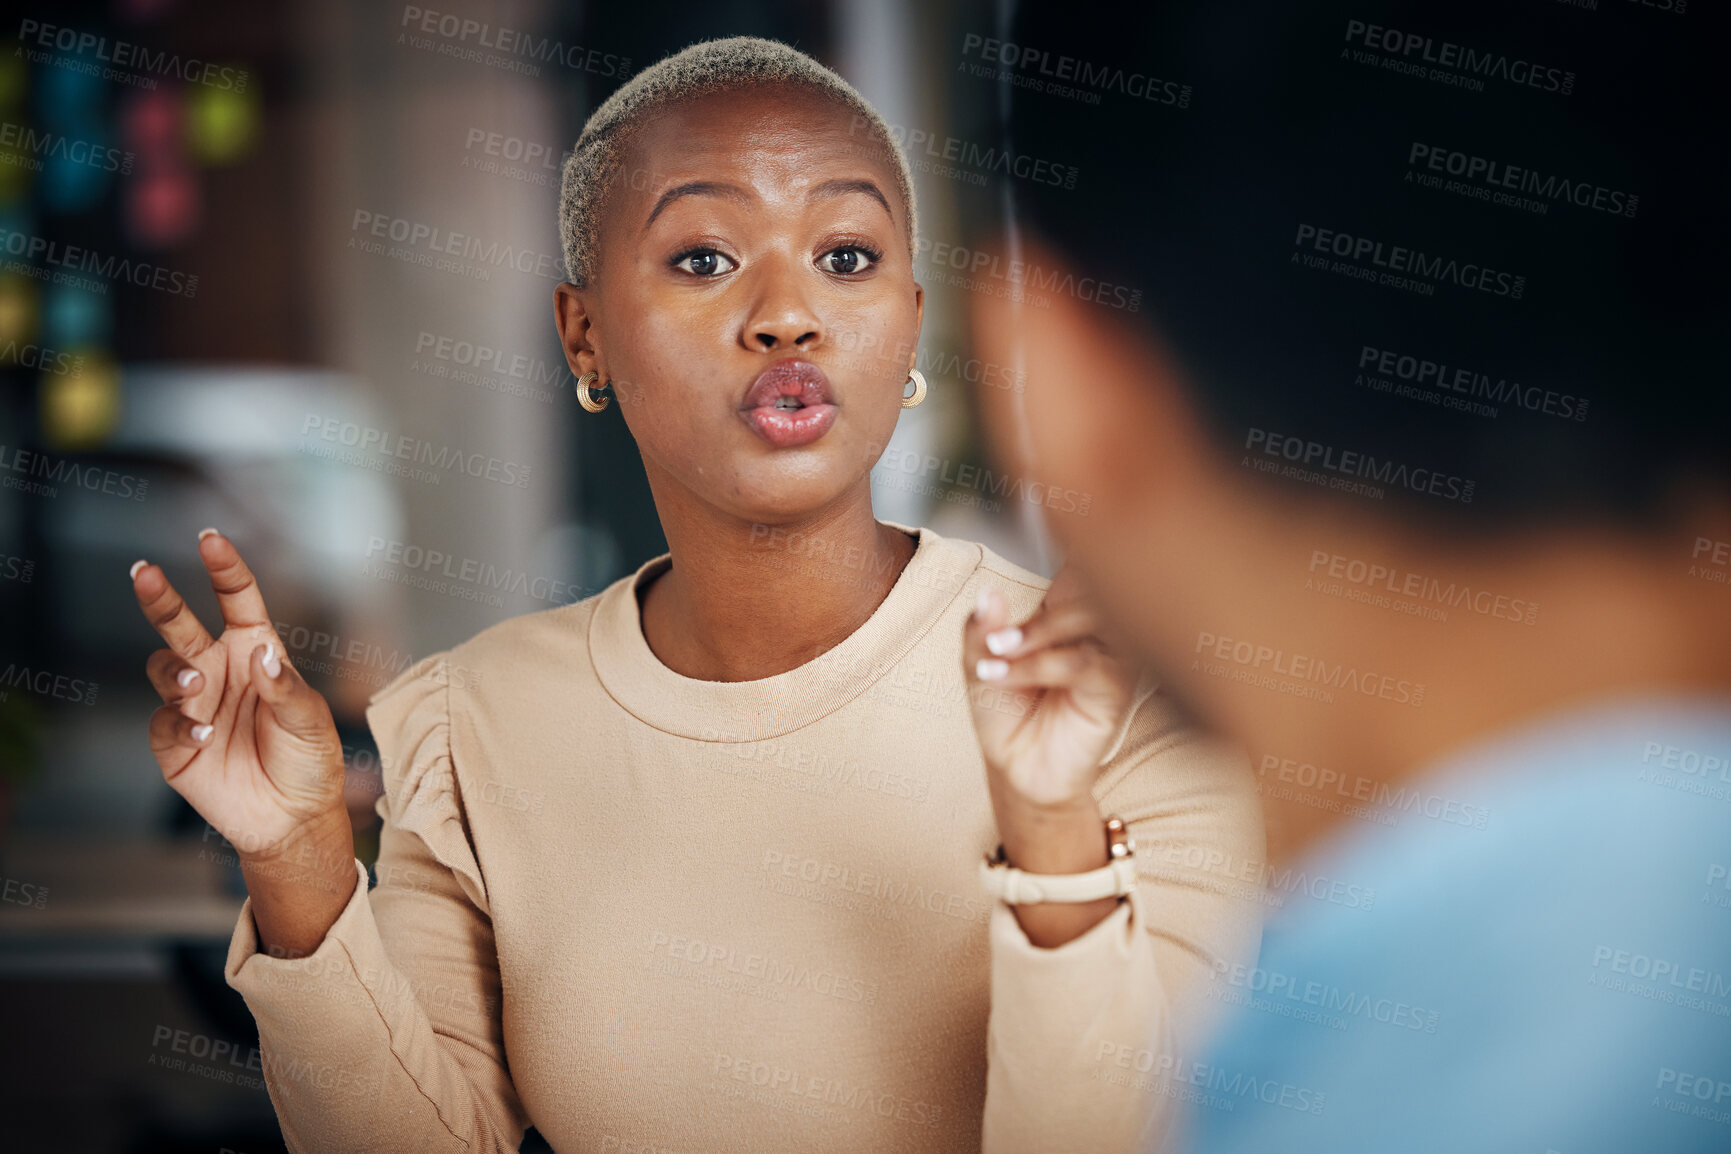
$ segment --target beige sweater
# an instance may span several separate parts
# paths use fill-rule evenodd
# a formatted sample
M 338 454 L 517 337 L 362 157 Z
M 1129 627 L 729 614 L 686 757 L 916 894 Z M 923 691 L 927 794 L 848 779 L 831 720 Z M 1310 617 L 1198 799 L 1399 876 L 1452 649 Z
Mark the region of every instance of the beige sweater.
M 983 897 L 976 866 L 997 841 L 960 663 L 962 627 L 982 584 L 1003 589 L 1017 621 L 1037 607 L 1047 582 L 980 547 L 920 529 L 916 553 L 890 594 L 861 629 L 815 660 L 774 678 L 728 683 L 689 680 L 662 666 L 642 637 L 635 589 L 669 563 L 661 557 L 587 601 L 507 620 L 407 670 L 373 698 L 367 714 L 382 753 L 386 791 L 376 889 L 361 884 L 317 952 L 297 961 L 260 954 L 250 907 L 240 913 L 226 972 L 257 1018 L 269 1090 L 291 1148 L 300 1151 L 514 1151 L 531 1122 L 558 1151 L 683 1154 L 711 1151 L 1109 1151 L 1142 1147 L 1164 1130 L 1178 1091 L 1132 1074 L 1196 1049 L 1213 968 L 1254 959 L 1258 906 L 1147 854 L 1134 897 L 1084 936 L 1051 951 L 1030 946 L 1009 908 Z M 1124 816 L 1142 847 L 1191 847 L 1164 860 L 1260 859 L 1263 835 L 1249 767 L 1238 755 L 1199 739 L 1161 693 L 1141 696 L 1095 788 L 1104 810 Z M 844 575 L 850 559 L 802 560 L 766 551 L 766 570 L 810 563 Z

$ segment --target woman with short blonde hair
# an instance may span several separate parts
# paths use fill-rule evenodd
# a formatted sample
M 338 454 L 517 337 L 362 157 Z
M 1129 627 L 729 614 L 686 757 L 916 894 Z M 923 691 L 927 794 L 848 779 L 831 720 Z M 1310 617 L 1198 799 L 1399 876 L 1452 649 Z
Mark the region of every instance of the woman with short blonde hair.
M 342 756 L 327 708 L 286 661 L 253 578 L 231 543 L 211 530 L 199 542 L 227 630 L 209 637 L 154 565 L 133 568 L 139 603 L 168 643 L 148 668 L 166 703 L 152 720 L 151 742 L 169 782 L 241 849 L 249 893 L 226 970 L 258 1019 L 267 1083 L 293 1149 L 515 1150 L 530 1124 L 560 1150 L 1128 1150 L 1158 1139 L 1174 1096 L 1153 1076 L 1193 1043 L 1212 973 L 1253 956 L 1259 907 L 1183 861 L 1254 860 L 1261 826 L 1246 765 L 1188 728 L 1169 699 L 1136 681 L 1097 638 L 1093 612 L 1064 577 L 1053 585 L 973 544 L 874 518 L 869 475 L 903 408 L 924 395 L 914 364 L 923 300 L 913 274 L 914 200 L 906 163 L 878 116 L 841 78 L 784 44 L 740 39 L 699 44 L 653 66 L 596 110 L 565 169 L 560 221 L 571 280 L 556 289 L 556 321 L 586 409 L 617 402 L 641 452 L 670 551 L 586 601 L 504 621 L 408 670 L 370 702 L 386 783 L 376 889 L 354 858 L 341 806 Z M 840 355 L 862 333 L 893 357 Z

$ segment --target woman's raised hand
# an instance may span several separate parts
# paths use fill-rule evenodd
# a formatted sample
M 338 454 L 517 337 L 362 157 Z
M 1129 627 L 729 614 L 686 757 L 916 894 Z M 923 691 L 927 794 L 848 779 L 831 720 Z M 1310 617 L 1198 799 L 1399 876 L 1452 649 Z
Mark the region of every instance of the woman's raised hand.
M 1100 765 L 1132 699 L 1134 671 L 1109 651 L 1100 637 L 1100 618 L 1073 571 L 1066 567 L 1053 579 L 1038 610 L 1018 627 L 1012 626 L 1002 593 L 983 589 L 980 602 L 964 629 L 964 659 L 976 729 L 994 786 L 1002 786 L 1025 806 L 1058 808 L 1092 805 L 1091 791 Z M 1013 694 L 1022 708 L 1006 708 L 1006 699 Z
M 1100 637 L 1100 621 L 1074 572 L 1066 568 L 1054 578 L 1038 610 L 1018 626 L 1012 625 L 1002 591 L 985 589 L 964 630 L 964 662 L 975 727 L 986 768 L 988 790 L 1007 863 L 1032 873 L 1071 874 L 1096 870 L 1109 860 L 1102 816 L 1092 792 L 1103 760 L 1133 700 L 1133 670 L 1110 652 Z M 1119 901 L 1108 898 L 1086 903 L 1040 903 L 1013 907 L 1016 919 L 1032 944 L 1049 949 L 1073 940 L 1111 914 Z
M 169 646 L 151 653 L 145 670 L 165 704 L 150 717 L 149 742 L 167 782 L 247 860 L 267 861 L 284 853 L 306 827 L 330 823 L 338 815 L 347 829 L 343 798 L 344 763 L 341 745 L 328 704 L 290 665 L 268 615 L 255 578 L 231 542 L 209 528 L 200 534 L 198 550 L 217 596 L 224 627 L 220 636 L 212 638 L 156 564 L 135 564 L 131 581 L 143 613 Z

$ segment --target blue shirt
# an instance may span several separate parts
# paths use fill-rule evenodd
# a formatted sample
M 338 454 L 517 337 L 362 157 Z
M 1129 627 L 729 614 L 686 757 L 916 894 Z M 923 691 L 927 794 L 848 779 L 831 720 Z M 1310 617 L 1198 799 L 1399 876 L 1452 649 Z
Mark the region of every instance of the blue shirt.
M 1731 701 L 1657 699 L 1619 702 L 1546 720 L 1452 758 L 1361 813 L 1396 826 L 1357 821 L 1301 868 L 1375 891 L 1371 908 L 1291 898 L 1268 925 L 1258 966 L 1217 973 L 1215 995 L 1235 1005 L 1204 1062 L 1188 1067 L 1186 1150 L 1194 1154 L 1252 1154 L 1359 1151 L 1603 1154 L 1731 1150 Z

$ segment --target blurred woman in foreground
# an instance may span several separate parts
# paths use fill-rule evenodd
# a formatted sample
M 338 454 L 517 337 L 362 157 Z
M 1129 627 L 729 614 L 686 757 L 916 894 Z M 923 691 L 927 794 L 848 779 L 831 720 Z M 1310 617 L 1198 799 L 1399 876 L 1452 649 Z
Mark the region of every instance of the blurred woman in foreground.
M 1731 1129 L 1731 590 L 1731 423 L 1725 338 L 1727 241 L 1722 203 L 1726 74 L 1702 30 L 1631 38 L 1608 19 L 1559 48 L 1551 7 L 1395 5 L 1371 31 L 1356 8 L 1160 6 L 1105 18 L 1073 5 L 1030 4 L 1009 36 L 1056 59 L 1183 77 L 1197 97 L 1187 109 L 1117 97 L 1086 109 L 1017 86 L 1006 95 L 1014 147 L 1084 174 L 1077 192 L 1022 185 L 1001 243 L 1041 286 L 1117 283 L 1143 291 L 1139 315 L 1056 289 L 1045 300 L 975 299 L 982 353 L 1028 370 L 1024 410 L 997 396 L 987 416 L 1006 457 L 1044 482 L 1098 493 L 1087 518 L 1054 514 L 1051 526 L 1105 608 L 1183 699 L 1250 748 L 1268 810 L 1272 861 L 1221 866 L 1281 884 L 1301 876 L 1339 900 L 1290 903 L 1269 921 L 1258 966 L 1219 974 L 1221 998 L 1240 1007 L 1222 1039 L 1164 1075 L 1195 1107 L 1188 1148 L 1199 1152 L 1724 1151 Z M 1495 200 L 1462 177 L 1475 156 L 1538 174 L 1538 208 Z M 1476 92 L 1447 87 L 1445 34 L 1489 61 L 1522 59 L 1536 83 L 1519 85 L 1488 66 Z M 1581 89 L 1571 105 L 1522 50 L 1580 67 Z M 1595 104 L 1588 88 L 1610 70 L 1620 97 Z

